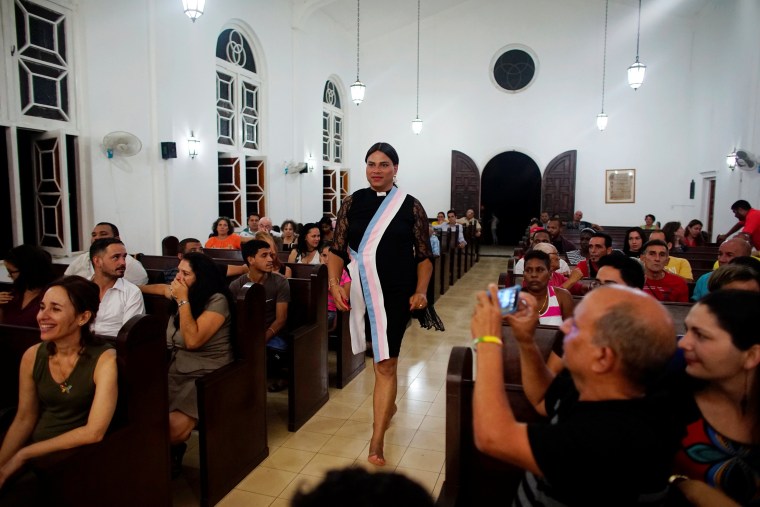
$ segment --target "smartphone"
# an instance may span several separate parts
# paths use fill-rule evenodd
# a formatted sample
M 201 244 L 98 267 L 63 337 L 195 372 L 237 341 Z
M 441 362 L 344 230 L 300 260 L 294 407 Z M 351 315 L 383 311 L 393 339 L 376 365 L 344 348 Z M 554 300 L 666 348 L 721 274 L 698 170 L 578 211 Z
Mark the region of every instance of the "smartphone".
M 518 284 L 516 286 L 500 289 L 498 290 L 497 295 L 501 310 L 502 315 L 505 315 L 513 313 L 517 310 L 519 302 L 519 295 L 521 288 Z

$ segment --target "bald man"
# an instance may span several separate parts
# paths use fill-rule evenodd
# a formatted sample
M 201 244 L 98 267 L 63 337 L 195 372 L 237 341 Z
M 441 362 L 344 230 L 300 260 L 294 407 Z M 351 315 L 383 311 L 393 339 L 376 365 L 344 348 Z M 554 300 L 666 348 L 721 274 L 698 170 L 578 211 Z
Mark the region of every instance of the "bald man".
M 651 389 L 677 348 L 672 318 L 657 301 L 640 291 L 618 285 L 603 286 L 589 293 L 576 307 L 573 318 L 567 319 L 560 328 L 564 333 L 564 370 L 556 375 L 546 366 L 533 338 L 538 319 L 536 299 L 522 292 L 519 311 L 506 317 L 518 341 L 525 394 L 539 413 L 546 415 L 551 422 L 524 424 L 515 420 L 503 386 L 503 358 L 500 340 L 502 319 L 495 285 L 489 285 L 490 294 L 480 292 L 471 324 L 473 342 L 477 348 L 477 376 L 473 402 L 475 444 L 483 452 L 525 470 L 525 476 L 518 491 L 516 503 L 522 505 L 635 505 L 661 501 L 666 496 L 671 460 L 678 447 L 681 430 L 671 411 L 672 399 Z
M 745 239 L 741 237 L 734 237 L 723 242 L 719 248 L 718 263 L 718 267 L 728 264 L 733 258 L 751 255 L 752 248 L 749 242 Z M 693 301 L 697 301 L 709 293 L 708 284 L 709 279 L 713 272 L 704 273 L 697 281 L 691 299 Z

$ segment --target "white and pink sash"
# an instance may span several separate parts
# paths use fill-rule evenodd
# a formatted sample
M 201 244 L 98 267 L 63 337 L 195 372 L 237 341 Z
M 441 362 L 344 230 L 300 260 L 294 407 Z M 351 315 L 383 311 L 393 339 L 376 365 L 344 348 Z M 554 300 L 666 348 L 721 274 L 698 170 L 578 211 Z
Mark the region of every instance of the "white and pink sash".
M 388 226 L 400 209 L 407 195 L 396 187 L 392 187 L 369 223 L 357 251 L 349 249 L 349 259 L 348 270 L 352 280 L 350 299 L 351 303 L 350 326 L 353 354 L 366 351 L 365 320 L 365 310 L 368 315 L 371 329 L 374 359 L 377 363 L 390 357 L 387 336 L 387 317 L 385 313 L 384 300 L 376 263 L 377 248 Z

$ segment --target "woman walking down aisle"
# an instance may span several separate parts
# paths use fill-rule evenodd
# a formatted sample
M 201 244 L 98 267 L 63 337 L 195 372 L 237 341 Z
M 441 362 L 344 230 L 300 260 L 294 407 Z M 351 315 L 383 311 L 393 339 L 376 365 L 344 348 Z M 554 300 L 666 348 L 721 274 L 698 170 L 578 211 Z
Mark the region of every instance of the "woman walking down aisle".
M 373 395 L 373 431 L 369 448 L 369 462 L 376 465 L 386 465 L 383 450 L 385 432 L 395 411 L 398 355 L 405 330 L 413 310 L 421 310 L 427 307 L 426 293 L 432 270 L 428 220 L 422 205 L 413 197 L 400 190 L 394 183 L 399 161 L 395 148 L 386 143 L 375 143 L 365 156 L 366 174 L 370 187 L 356 192 L 344 200 L 338 214 L 334 239 L 328 262 L 328 286 L 339 311 L 347 311 L 348 295 L 339 283 L 343 267 L 347 266 L 353 282 L 351 286 L 351 334 L 354 354 L 365 349 L 365 336 L 371 336 L 374 356 L 375 385 Z

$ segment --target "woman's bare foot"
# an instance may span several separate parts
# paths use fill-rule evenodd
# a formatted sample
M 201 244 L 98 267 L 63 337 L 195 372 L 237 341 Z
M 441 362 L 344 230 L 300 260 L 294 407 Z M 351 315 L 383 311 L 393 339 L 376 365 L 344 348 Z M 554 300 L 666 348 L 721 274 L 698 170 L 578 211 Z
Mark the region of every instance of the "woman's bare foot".
M 385 466 L 386 462 L 383 456 L 382 451 L 377 452 L 370 451 L 368 458 L 368 462 L 376 466 Z

